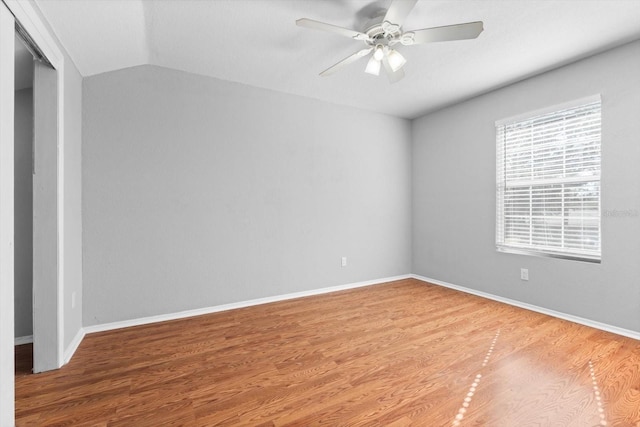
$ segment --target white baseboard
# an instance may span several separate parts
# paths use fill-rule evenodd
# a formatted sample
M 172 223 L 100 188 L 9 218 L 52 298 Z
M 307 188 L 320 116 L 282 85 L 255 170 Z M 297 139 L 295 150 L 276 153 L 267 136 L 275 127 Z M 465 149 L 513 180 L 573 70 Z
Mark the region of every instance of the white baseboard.
M 63 364 L 67 364 L 75 353 L 77 349 L 82 341 L 85 335 L 85 328 L 80 328 L 70 344 L 64 352 L 63 359 Z
M 33 343 L 33 335 L 27 335 L 29 336 L 15 337 L 14 344 L 15 346 Z
M 369 286 L 411 278 L 471 294 L 554 317 L 635 339 L 640 341 L 640 333 L 630 330 L 541 307 L 465 287 L 434 279 L 414 274 L 408 274 L 379 279 L 292 293 L 203 308 L 122 321 L 89 326 L 80 329 L 64 353 L 64 365 L 70 361 L 86 334 L 179 319 L 225 311 L 298 298 Z M 15 345 L 33 343 L 33 336 L 15 337 Z
M 88 334 L 153 323 L 180 319 L 219 312 L 269 303 L 310 296 L 374 285 L 404 279 L 413 278 L 412 274 L 403 275 L 336 286 L 310 290 L 244 301 L 233 303 L 209 307 L 153 316 L 109 323 L 88 326 L 84 328 L 84 333 Z
M 634 331 L 599 322 L 549 309 L 499 296 L 465 287 L 434 279 L 414 274 L 409 275 L 418 280 L 445 287 L 500 302 L 517 307 L 573 322 L 597 329 L 638 340 L 640 340 L 640 332 Z

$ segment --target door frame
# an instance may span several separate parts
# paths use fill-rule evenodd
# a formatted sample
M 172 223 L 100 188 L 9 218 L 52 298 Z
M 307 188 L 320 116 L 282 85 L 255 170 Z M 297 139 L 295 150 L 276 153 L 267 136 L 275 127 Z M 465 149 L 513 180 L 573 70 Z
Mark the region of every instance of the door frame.
M 14 426 L 14 302 L 14 196 L 14 89 L 14 44 L 15 37 L 14 20 L 9 10 L 0 3 L 0 425 Z

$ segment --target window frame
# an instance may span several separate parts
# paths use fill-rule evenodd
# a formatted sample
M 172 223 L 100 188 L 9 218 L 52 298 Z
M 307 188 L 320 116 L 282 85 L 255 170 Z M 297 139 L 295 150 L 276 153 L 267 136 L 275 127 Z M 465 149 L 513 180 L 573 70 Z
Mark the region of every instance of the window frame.
M 601 263 L 602 255 L 602 129 L 602 97 L 598 94 L 528 112 L 496 121 L 495 126 L 496 148 L 496 189 L 495 244 L 498 252 L 556 258 L 595 263 Z M 599 191 L 597 196 L 598 212 L 597 218 L 598 224 L 597 228 L 599 243 L 598 253 L 594 255 L 573 251 L 569 248 L 558 247 L 558 251 L 546 248 L 510 244 L 505 241 L 506 222 L 504 216 L 506 205 L 504 198 L 506 191 L 509 186 L 505 177 L 500 175 L 501 171 L 505 176 L 507 168 L 499 164 L 501 157 L 504 162 L 504 155 L 500 154 L 499 150 L 504 147 L 504 142 L 499 140 L 501 133 L 500 128 L 517 123 L 531 120 L 536 118 L 554 113 L 559 113 L 565 110 L 581 107 L 593 103 L 599 103 L 600 113 L 599 144 L 599 159 L 597 180 L 594 175 L 587 179 L 577 181 L 582 182 L 598 182 Z M 554 181 L 559 182 L 563 185 L 575 182 L 575 178 L 562 177 L 561 179 L 554 179 Z M 562 199 L 566 198 L 563 193 Z

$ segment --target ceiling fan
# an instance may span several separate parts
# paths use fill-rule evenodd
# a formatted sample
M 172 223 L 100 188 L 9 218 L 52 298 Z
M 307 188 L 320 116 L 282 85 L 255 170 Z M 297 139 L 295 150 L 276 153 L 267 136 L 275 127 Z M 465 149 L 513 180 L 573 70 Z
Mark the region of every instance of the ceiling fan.
M 395 83 L 404 77 L 404 72 L 402 68 L 407 60 L 393 47 L 399 43 L 405 46 L 435 42 L 471 39 L 476 38 L 483 30 L 483 22 L 479 21 L 410 31 L 404 31 L 402 25 L 418 0 L 393 0 L 388 10 L 382 12 L 368 22 L 365 30 L 361 32 L 306 18 L 299 19 L 295 22 L 298 26 L 325 31 L 348 37 L 355 40 L 364 42 L 366 47 L 351 55 L 320 73 L 321 76 L 329 76 L 344 67 L 374 52 L 366 65 L 365 72 L 374 75 L 378 76 L 383 66 L 391 84 Z

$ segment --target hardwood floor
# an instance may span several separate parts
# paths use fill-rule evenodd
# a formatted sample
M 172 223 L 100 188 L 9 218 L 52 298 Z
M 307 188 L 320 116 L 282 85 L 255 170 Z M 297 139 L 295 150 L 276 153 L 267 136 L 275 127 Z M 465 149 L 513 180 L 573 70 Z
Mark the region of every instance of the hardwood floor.
M 16 421 L 18 426 L 209 426 L 218 425 L 279 426 L 336 425 L 355 426 L 581 426 L 640 427 L 640 341 L 633 340 L 411 279 L 386 284 L 173 321 L 88 335 L 69 364 L 56 372 L 16 376 Z
M 33 344 L 23 344 L 15 347 L 15 374 L 17 378 L 17 376 L 28 375 L 32 373 L 33 367 Z

